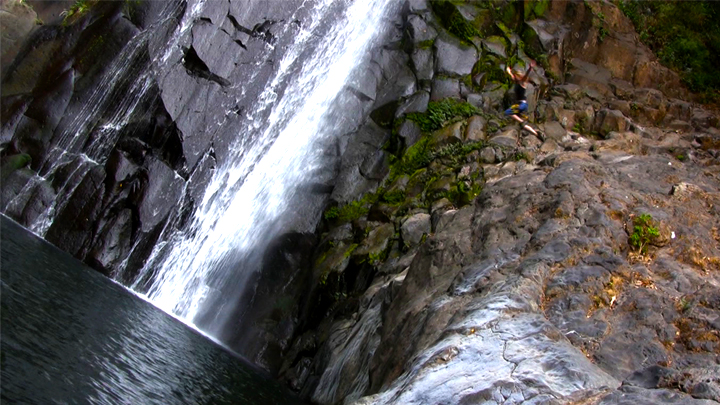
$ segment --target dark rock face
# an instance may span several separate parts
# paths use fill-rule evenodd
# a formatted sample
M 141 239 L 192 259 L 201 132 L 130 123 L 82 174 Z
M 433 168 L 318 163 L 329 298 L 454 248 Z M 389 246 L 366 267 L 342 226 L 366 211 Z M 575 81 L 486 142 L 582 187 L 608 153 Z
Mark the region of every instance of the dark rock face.
M 44 178 L 29 176 L 27 171 L 12 169 L 3 172 L 3 212 L 32 228 L 108 275 L 127 270 L 126 281 L 142 266 L 165 225 L 181 226 L 188 212 L 199 199 L 213 166 L 226 162 L 229 142 L 237 136 L 235 128 L 241 126 L 245 108 L 238 94 L 243 93 L 250 99 L 264 90 L 264 83 L 275 68 L 272 63 L 286 48 L 301 21 L 287 21 L 297 4 L 266 2 L 221 2 L 211 7 L 196 8 L 194 2 L 98 2 L 83 13 L 49 22 L 33 31 L 13 62 L 3 63 L 2 134 L 2 162 L 14 156 L 29 156 L 29 167 Z M 55 15 L 51 4 L 43 4 L 41 13 L 48 16 Z M 401 58 L 395 65 L 408 69 L 401 53 L 386 59 Z M 255 72 L 255 62 L 262 61 L 267 68 Z M 371 172 L 383 169 L 368 162 Z M 177 31 L 183 23 L 189 29 Z

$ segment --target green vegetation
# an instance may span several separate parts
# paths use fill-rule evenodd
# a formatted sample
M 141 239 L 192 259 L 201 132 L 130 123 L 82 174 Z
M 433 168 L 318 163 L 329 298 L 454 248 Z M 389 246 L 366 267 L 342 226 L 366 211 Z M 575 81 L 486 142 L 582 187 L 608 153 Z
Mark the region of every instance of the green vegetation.
M 465 163 L 464 158 L 471 152 L 475 150 L 480 150 L 485 144 L 479 141 L 478 142 L 458 143 L 447 145 L 430 153 L 431 157 L 431 160 L 438 159 L 442 159 L 446 165 L 457 168 L 458 167 Z
M 573 131 L 578 133 L 581 134 L 586 134 L 588 131 L 588 121 L 587 117 L 583 116 L 579 116 L 577 120 L 572 129 Z
M 405 191 L 401 190 L 392 190 L 394 191 L 389 191 L 383 194 L 380 201 L 393 205 L 398 205 L 404 202 L 406 195 Z
M 434 40 L 426 40 L 418 43 L 415 47 L 418 49 L 428 49 L 432 48 L 433 44 L 434 44 Z
M 377 201 L 378 195 L 374 193 L 366 193 L 360 200 L 354 201 L 339 207 L 335 206 L 330 208 L 325 212 L 324 217 L 327 220 L 337 220 L 341 222 L 348 222 L 359 218 L 368 213 L 371 205 Z
M 429 146 L 430 136 L 425 136 L 416 143 L 407 149 L 407 150 L 401 158 L 391 158 L 390 182 L 399 176 L 405 174 L 412 175 L 418 170 L 428 165 L 432 160 L 431 150 Z
M 660 235 L 657 227 L 653 226 L 653 218 L 648 214 L 641 214 L 633 219 L 633 231 L 629 239 L 630 246 L 638 252 L 642 254 L 646 254 L 650 243 L 654 242 Z
M 526 153 L 522 152 L 518 152 L 513 155 L 513 160 L 517 162 L 518 161 L 523 160 L 528 163 L 532 163 L 532 160 Z
M 457 8 L 457 6 L 449 1 L 440 1 L 435 1 L 431 3 L 433 9 L 440 19 L 444 27 L 451 33 L 464 42 L 468 43 L 472 43 L 472 37 L 481 36 L 481 33 L 461 15 Z
M 69 23 L 71 18 L 81 16 L 88 11 L 90 7 L 95 1 L 91 0 L 78 0 L 71 6 L 60 14 L 64 17 L 63 24 L 66 25 Z
M 544 14 L 548 7 L 551 0 L 530 0 L 524 2 L 524 14 L 525 20 L 529 20 L 540 17 Z
M 429 103 L 426 113 L 411 113 L 407 115 L 407 118 L 417 123 L 423 132 L 430 132 L 441 128 L 455 119 L 467 118 L 480 112 L 477 108 L 466 102 L 462 102 L 454 99 L 446 99 L 436 102 L 434 101 Z
M 690 90 L 701 93 L 705 102 L 720 102 L 720 76 L 715 72 L 720 62 L 720 2 L 710 1 L 663 1 L 615 0 L 618 7 L 630 18 L 639 34 L 642 42 L 651 48 L 665 65 L 677 71 Z

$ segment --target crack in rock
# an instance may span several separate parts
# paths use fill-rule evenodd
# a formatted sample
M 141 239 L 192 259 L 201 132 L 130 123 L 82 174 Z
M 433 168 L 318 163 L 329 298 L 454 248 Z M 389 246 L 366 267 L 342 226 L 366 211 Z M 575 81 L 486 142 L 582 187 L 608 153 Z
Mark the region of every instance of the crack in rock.
M 211 81 L 216 83 L 223 87 L 231 85 L 229 81 L 211 72 L 207 65 L 202 60 L 198 55 L 193 46 L 184 49 L 184 55 L 182 59 L 182 64 L 190 75 Z

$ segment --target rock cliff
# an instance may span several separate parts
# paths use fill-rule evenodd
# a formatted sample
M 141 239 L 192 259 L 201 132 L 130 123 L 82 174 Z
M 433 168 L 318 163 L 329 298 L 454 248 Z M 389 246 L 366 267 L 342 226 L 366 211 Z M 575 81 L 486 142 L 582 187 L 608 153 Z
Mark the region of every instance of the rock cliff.
M 631 23 L 610 2 L 490 2 L 408 1 L 397 37 L 378 51 L 385 78 L 404 89 L 393 97 L 378 97 L 362 130 L 349 142 L 331 204 L 320 227 L 311 278 L 300 301 L 298 327 L 279 374 L 292 388 L 321 404 L 533 403 L 613 404 L 618 403 L 714 403 L 720 400 L 720 277 L 718 115 L 695 104 L 674 73 L 660 65 L 650 51 L 639 42 Z M 530 122 L 542 131 L 540 138 L 526 132 L 501 114 L 511 101 L 504 66 L 525 68 L 532 57 L 541 63 L 532 75 Z

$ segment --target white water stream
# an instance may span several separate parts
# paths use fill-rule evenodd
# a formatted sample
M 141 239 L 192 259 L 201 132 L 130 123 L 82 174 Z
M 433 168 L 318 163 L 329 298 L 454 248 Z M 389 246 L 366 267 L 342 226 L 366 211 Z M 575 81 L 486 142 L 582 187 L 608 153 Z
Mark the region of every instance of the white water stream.
M 342 14 L 337 14 L 337 2 L 333 0 L 320 0 L 301 6 L 313 8 L 309 18 L 279 62 L 279 68 L 247 116 L 249 125 L 238 129 L 238 140 L 232 148 L 233 157 L 225 166 L 217 167 L 202 199 L 197 206 L 186 229 L 168 237 L 167 243 L 157 246 L 138 280 L 149 271 L 156 272 L 147 294 L 154 304 L 192 323 L 211 295 L 217 294 L 225 279 L 237 278 L 237 272 L 253 270 L 233 267 L 239 258 L 246 257 L 257 245 L 273 236 L 279 218 L 289 218 L 294 215 L 292 203 L 297 195 L 297 187 L 320 163 L 321 151 L 316 141 L 332 134 L 336 123 L 323 119 L 338 94 L 350 78 L 350 73 L 363 57 L 382 26 L 382 18 L 391 2 L 384 0 L 347 0 Z M 332 21 L 332 28 L 318 41 L 316 30 L 323 21 Z M 277 90 L 284 84 L 288 84 L 280 96 Z M 298 61 L 302 61 L 302 68 L 297 69 Z M 308 46 L 314 47 L 308 56 Z

